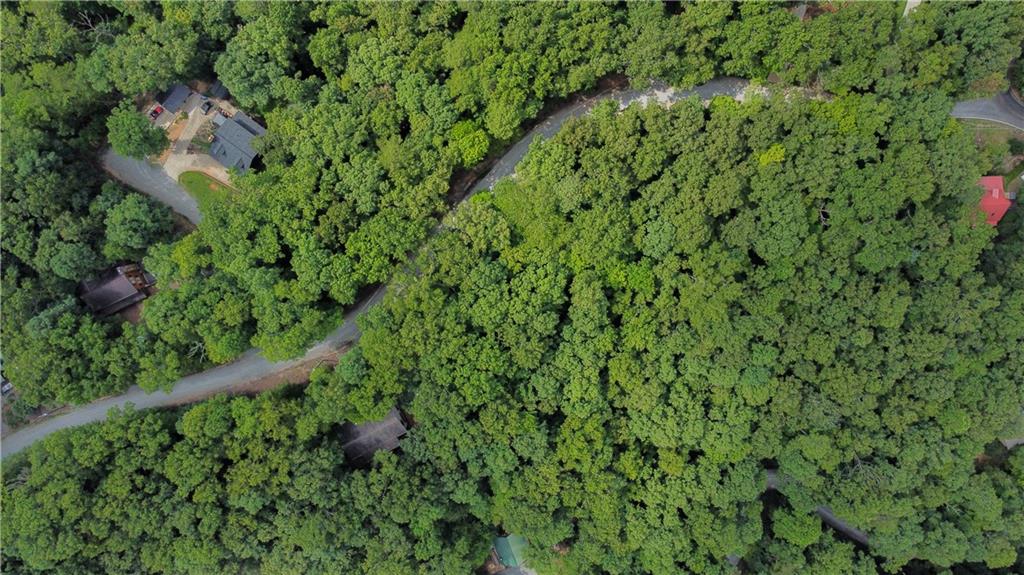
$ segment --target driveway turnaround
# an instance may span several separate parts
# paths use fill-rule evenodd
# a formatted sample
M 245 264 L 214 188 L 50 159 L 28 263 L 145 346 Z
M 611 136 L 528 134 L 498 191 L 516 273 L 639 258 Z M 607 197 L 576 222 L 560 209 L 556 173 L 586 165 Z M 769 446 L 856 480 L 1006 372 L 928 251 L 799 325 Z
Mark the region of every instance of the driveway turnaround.
M 159 166 L 153 165 L 147 162 L 122 156 L 108 149 L 101 158 L 104 169 L 116 179 L 166 205 L 193 223 L 198 225 L 201 215 L 196 200 L 191 196 Z
M 1024 132 L 1024 106 L 1013 98 L 1008 92 L 1004 92 L 990 98 L 959 102 L 954 105 L 951 115 L 956 118 L 988 120 L 1006 125 Z

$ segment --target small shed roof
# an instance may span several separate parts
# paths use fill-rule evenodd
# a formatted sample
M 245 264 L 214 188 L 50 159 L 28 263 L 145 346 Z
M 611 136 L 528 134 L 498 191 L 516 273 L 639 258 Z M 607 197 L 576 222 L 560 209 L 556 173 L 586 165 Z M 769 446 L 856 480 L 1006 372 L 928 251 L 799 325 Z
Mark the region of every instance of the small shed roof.
M 406 434 L 408 430 L 398 409 L 394 407 L 382 420 L 357 424 L 347 422 L 342 426 L 341 433 L 342 447 L 348 460 L 355 465 L 359 465 L 367 463 L 371 460 L 374 453 L 380 450 L 393 450 L 398 447 L 400 439 Z
M 991 225 L 996 225 L 1010 208 L 1011 202 L 1008 198 L 1005 192 L 1003 180 L 1002 176 L 986 176 L 979 179 L 979 184 L 983 187 L 985 191 L 979 203 L 979 207 L 986 213 L 986 222 Z
M 524 537 L 516 535 L 509 535 L 502 537 L 495 537 L 493 544 L 494 548 L 498 556 L 499 562 L 506 567 L 518 567 L 524 564 L 525 559 L 524 555 L 527 545 L 527 541 Z
M 161 103 L 165 110 L 173 114 L 177 113 L 185 103 L 192 91 L 186 86 L 182 84 L 176 84 L 165 93 L 161 99 Z

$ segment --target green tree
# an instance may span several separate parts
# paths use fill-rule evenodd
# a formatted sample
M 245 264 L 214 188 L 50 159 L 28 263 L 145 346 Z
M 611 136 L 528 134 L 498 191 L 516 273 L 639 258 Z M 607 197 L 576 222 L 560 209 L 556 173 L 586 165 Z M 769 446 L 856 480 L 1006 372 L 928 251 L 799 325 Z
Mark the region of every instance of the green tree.
M 467 168 L 479 163 L 486 155 L 489 147 L 489 139 L 486 133 L 480 129 L 472 122 L 463 121 L 456 124 L 452 129 L 451 138 L 452 145 L 456 149 L 462 165 Z
M 137 260 L 143 255 L 148 247 L 160 241 L 169 239 L 173 222 L 169 208 L 138 194 L 128 194 L 124 199 L 108 211 L 105 220 L 105 234 L 106 242 L 103 248 L 104 255 L 111 260 L 127 259 Z
M 113 111 L 107 120 L 108 137 L 111 145 L 115 152 L 131 157 L 140 159 L 157 154 L 166 148 L 168 141 L 166 133 L 160 128 L 151 124 L 143 114 L 137 111 L 130 100 L 123 100 Z

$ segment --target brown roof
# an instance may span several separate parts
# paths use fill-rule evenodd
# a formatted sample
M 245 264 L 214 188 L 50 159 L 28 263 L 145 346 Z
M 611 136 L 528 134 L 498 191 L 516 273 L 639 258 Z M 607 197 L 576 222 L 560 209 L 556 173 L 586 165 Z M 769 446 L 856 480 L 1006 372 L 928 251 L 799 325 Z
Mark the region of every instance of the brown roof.
M 86 305 L 96 314 L 100 316 L 105 316 L 113 314 L 148 297 L 142 288 L 153 283 L 153 278 L 148 274 L 144 274 L 138 266 L 120 266 L 114 269 L 109 270 L 97 279 L 83 281 L 80 286 L 81 297 Z

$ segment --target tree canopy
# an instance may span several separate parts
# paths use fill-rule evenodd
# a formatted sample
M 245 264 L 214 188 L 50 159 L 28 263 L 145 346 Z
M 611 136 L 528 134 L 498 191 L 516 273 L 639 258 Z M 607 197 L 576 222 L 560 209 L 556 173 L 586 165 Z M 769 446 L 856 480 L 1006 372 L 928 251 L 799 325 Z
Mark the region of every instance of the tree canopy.
M 1019 227 L 1012 219 L 1000 238 L 978 210 L 977 155 L 967 135 L 939 104 L 895 111 L 893 102 L 865 94 L 820 101 L 779 94 L 745 102 L 688 100 L 670 108 L 604 105 L 533 148 L 512 178 L 458 209 L 366 318 L 360 344 L 332 370 L 318 370 L 301 398 L 276 394 L 203 403 L 183 413 L 124 415 L 95 427 L 56 435 L 30 451 L 18 470 L 26 479 L 6 488 L 9 564 L 32 570 L 192 572 L 256 569 L 304 572 L 467 572 L 483 561 L 489 538 L 501 528 L 528 538 L 530 563 L 543 573 L 734 573 L 730 555 L 757 573 L 894 573 L 902 569 L 1019 568 L 1024 525 L 1020 452 L 993 451 L 993 441 L 1020 421 L 1022 310 Z M 368 470 L 347 465 L 338 445 L 341 423 L 379 418 L 398 403 L 416 424 L 397 453 L 380 453 Z M 821 504 L 870 536 L 870 548 L 856 548 L 823 526 L 815 511 Z M 764 497 L 766 468 L 777 469 L 778 493 Z M 56 499 L 47 495 L 59 484 L 75 496 Z
M 104 423 L 53 435 L 4 466 L 3 568 L 14 573 L 467 573 L 482 563 L 492 535 L 505 530 L 528 538 L 530 564 L 547 573 L 735 573 L 731 558 L 753 573 L 1006 573 L 1024 570 L 1024 461 L 993 440 L 1022 430 L 1024 309 L 1021 216 L 1015 209 L 997 229 L 983 223 L 976 180 L 988 164 L 949 113 L 953 100 L 997 92 L 1024 36 L 1024 4 L 925 2 L 904 19 L 897 3 L 811 3 L 803 20 L 782 3 L 256 2 L 19 3 L 0 5 L 4 36 L 2 124 L 9 145 L 2 148 L 4 369 L 27 404 L 83 403 L 137 384 L 151 391 L 257 346 L 271 360 L 295 357 L 333 328 L 365 287 L 390 282 L 387 298 L 364 319 L 361 342 L 333 369 L 316 370 L 306 390 L 205 402 L 184 410 L 116 414 Z M 146 119 L 123 103 L 176 82 L 214 75 L 269 129 L 257 143 L 264 166 L 234 180 L 240 193 L 210 210 L 196 231 L 175 239 L 167 210 L 102 179 L 96 158 L 107 142 L 142 155 L 157 147 Z M 756 80 L 766 95 L 619 110 L 610 102 L 533 148 L 513 177 L 461 207 L 434 233 L 456 183 L 515 141 L 546 106 L 606 83 L 696 85 L 726 73 Z M 90 315 L 74 296 L 77 283 L 120 261 L 141 259 L 161 281 L 137 325 Z M 359 469 L 344 460 L 339 425 L 381 417 L 398 404 L 416 424 L 399 449 Z M 870 537 L 870 546 L 855 546 L 824 527 L 816 512 L 821 504 Z M 764 494 L 767 469 L 777 471 L 778 491 Z
M 730 554 L 744 556 L 760 536 L 760 462 L 770 462 L 785 479 L 780 489 L 792 506 L 776 535 L 804 547 L 818 540 L 807 515 L 822 503 L 871 535 L 872 551 L 897 569 L 916 557 L 944 567 L 967 561 L 1009 568 L 1021 543 L 1019 496 L 974 476 L 974 457 L 1020 419 L 1021 319 L 1015 267 L 994 274 L 983 264 L 994 233 L 976 209 L 978 168 L 969 141 L 943 111 L 923 106 L 899 110 L 873 96 L 847 96 L 828 103 L 780 97 L 743 105 L 716 99 L 706 112 L 695 100 L 669 110 L 601 107 L 592 120 L 580 121 L 533 149 L 512 179 L 464 208 L 413 267 L 419 272 L 398 278 L 384 304 L 369 314 L 360 346 L 361 377 L 333 377 L 326 397 L 345 406 L 346 417 L 370 417 L 395 401 L 408 403 L 431 459 L 450 461 L 463 482 L 485 482 L 491 495 L 490 518 L 546 548 L 568 541 L 579 570 L 669 572 L 680 564 L 696 572 Z M 970 518 L 976 505 L 986 505 L 987 515 Z M 652 551 L 654 533 L 666 539 Z
M 4 59 L 4 112 L 8 134 L 20 144 L 5 151 L 4 249 L 22 279 L 7 282 L 14 289 L 35 273 L 47 287 L 30 310 L 38 312 L 70 295 L 72 282 L 104 268 L 115 255 L 137 257 L 156 240 L 136 212 L 129 225 L 127 204 L 113 219 L 93 208 L 102 191 L 93 156 L 104 131 L 115 149 L 140 157 L 157 151 L 165 141 L 125 99 L 204 74 L 217 74 L 243 108 L 264 118 L 269 133 L 257 143 L 266 167 L 237 180 L 239 198 L 205 218 L 200 230 L 172 248 L 154 247 L 151 261 L 175 261 L 165 286 L 179 285 L 245 302 L 217 340 L 233 342 L 223 350 L 256 346 L 270 359 L 294 358 L 337 324 L 340 308 L 353 303 L 363 287 L 384 282 L 424 240 L 442 213 L 457 169 L 470 168 L 506 146 L 547 102 L 596 87 L 598 80 L 623 72 L 638 86 L 659 78 L 685 88 L 722 74 L 823 88 L 837 94 L 870 92 L 885 98 L 911 97 L 912 105 L 938 106 L 938 94 L 961 96 L 995 90 L 1024 31 L 1020 4 L 924 4 L 904 21 L 896 6 L 877 2 L 816 6 L 814 16 L 800 21 L 782 5 L 770 3 L 696 3 L 674 6 L 659 3 L 282 3 L 172 2 L 119 4 L 5 4 L 2 13 L 9 55 Z M 150 333 L 156 324 L 143 312 L 144 338 L 164 341 L 159 361 L 137 357 L 141 380 L 170 384 L 172 375 L 232 358 L 206 349 L 211 341 Z M 192 322 L 215 315 L 180 316 L 179 332 L 197 334 L 205 330 Z M 211 274 L 223 279 L 200 287 L 185 286 Z M 776 146 L 765 157 L 766 163 L 785 150 Z M 163 289 L 157 299 L 181 298 Z M 125 331 L 115 326 L 109 336 L 119 339 Z
M 137 111 L 130 100 L 124 100 L 114 110 L 107 121 L 108 137 L 114 151 L 125 156 L 141 159 L 159 153 L 165 149 L 168 143 L 168 139 L 164 130 L 152 124 L 144 115 Z

